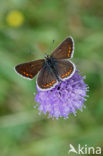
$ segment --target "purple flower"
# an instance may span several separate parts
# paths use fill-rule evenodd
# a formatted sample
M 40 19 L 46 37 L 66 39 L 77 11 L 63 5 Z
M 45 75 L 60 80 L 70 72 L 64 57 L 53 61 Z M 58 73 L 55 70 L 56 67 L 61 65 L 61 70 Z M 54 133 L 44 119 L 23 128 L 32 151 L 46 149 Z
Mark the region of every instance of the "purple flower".
M 87 97 L 86 93 L 88 89 L 88 86 L 85 84 L 84 79 L 86 77 L 82 77 L 77 70 L 74 75 L 69 79 L 65 81 L 63 81 L 56 86 L 56 87 L 51 90 L 46 91 L 42 91 L 38 90 L 38 92 L 35 98 L 35 101 L 40 104 L 38 108 L 41 114 L 42 111 L 45 115 L 48 111 L 49 115 L 48 114 L 49 119 L 50 117 L 58 119 L 60 117 L 68 118 L 68 116 L 70 113 L 74 113 L 72 114 L 76 115 L 76 110 L 78 110 L 78 109 L 82 111 L 82 108 L 85 107 L 84 104 L 85 100 L 86 101 L 85 97 Z

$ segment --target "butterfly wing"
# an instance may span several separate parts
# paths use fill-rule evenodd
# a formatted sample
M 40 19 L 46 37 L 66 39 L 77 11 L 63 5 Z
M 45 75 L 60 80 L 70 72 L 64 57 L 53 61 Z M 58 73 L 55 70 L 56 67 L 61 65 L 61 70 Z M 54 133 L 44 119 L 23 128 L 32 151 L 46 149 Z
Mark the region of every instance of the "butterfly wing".
M 74 42 L 72 37 L 69 37 L 67 38 L 55 49 L 51 55 L 53 58 L 62 59 L 72 58 L 73 57 L 74 49 Z
M 25 77 L 31 79 L 33 79 L 35 75 L 39 72 L 43 65 L 44 61 L 44 59 L 40 59 L 40 60 L 33 61 L 25 63 L 20 64 L 16 66 L 15 67 L 16 72 Z
M 40 71 L 37 79 L 37 85 L 40 90 L 46 90 L 46 91 L 51 89 L 55 87 L 58 82 L 55 75 L 52 71 L 48 66 L 44 66 Z
M 58 60 L 60 59 L 56 60 L 55 68 L 58 73 L 58 75 L 61 80 L 65 80 L 70 78 L 71 77 L 72 77 L 75 72 L 76 68 L 74 64 L 70 61 L 66 59 L 63 60 L 63 59 Z

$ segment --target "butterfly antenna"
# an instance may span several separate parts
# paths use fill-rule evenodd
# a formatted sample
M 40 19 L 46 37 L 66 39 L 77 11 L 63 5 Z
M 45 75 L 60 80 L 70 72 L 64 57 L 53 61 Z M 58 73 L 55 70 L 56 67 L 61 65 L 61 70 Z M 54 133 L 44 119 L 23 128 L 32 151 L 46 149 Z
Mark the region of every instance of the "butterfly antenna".
M 50 52 L 52 50 L 55 40 L 53 40 L 51 45 L 50 48 Z
M 48 52 L 51 52 L 52 51 L 55 40 L 53 40 L 52 43 L 48 49 Z M 47 56 L 47 53 L 45 53 L 45 56 Z

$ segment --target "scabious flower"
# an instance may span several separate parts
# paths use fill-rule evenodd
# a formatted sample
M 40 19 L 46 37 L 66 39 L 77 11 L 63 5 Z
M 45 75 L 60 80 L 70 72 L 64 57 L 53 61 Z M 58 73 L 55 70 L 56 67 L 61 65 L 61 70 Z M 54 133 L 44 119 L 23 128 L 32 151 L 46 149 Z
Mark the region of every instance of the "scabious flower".
M 88 86 L 85 84 L 84 79 L 86 77 L 82 77 L 79 73 L 77 70 L 74 75 L 69 79 L 65 81 L 63 81 L 56 86 L 56 87 L 51 90 L 45 91 L 41 91 L 37 89 L 38 92 L 35 98 L 35 101 L 40 104 L 38 108 L 41 114 L 42 111 L 45 114 L 47 114 L 48 111 L 48 118 L 50 118 L 50 117 L 58 119 L 60 117 L 68 118 L 68 116 L 70 113 L 74 113 L 72 114 L 76 115 L 76 110 L 78 110 L 78 109 L 82 111 L 82 109 L 84 106 L 85 108 L 84 103 L 86 100 L 87 94 L 86 94 L 88 90 Z M 37 104 L 35 107 L 36 107 L 39 105 Z
M 7 16 L 6 20 L 9 26 L 13 27 L 17 27 L 21 26 L 24 21 L 24 17 L 22 13 L 20 11 L 14 10 L 15 11 L 11 11 Z

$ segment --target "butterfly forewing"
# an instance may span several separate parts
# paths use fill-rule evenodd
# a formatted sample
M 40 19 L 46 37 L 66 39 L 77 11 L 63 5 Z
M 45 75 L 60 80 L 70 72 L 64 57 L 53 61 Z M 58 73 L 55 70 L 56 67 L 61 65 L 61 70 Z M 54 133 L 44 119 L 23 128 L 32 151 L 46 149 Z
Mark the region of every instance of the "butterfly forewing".
M 38 88 L 42 90 L 47 90 L 53 88 L 58 82 L 54 73 L 52 72 L 54 71 L 50 71 L 52 70 L 48 68 L 50 67 L 44 66 L 40 71 L 38 75 L 37 82 Z
M 76 69 L 74 64 L 70 61 L 66 59 L 65 60 L 61 59 L 63 60 L 59 59 L 61 60 L 56 60 L 56 65 L 55 66 L 57 73 L 58 71 L 58 76 L 61 77 L 59 78 L 63 80 L 68 79 L 74 74 L 75 70 Z
M 51 55 L 53 57 L 59 59 L 63 59 L 72 58 L 73 57 L 74 47 L 74 42 L 72 38 L 73 37 L 69 37 L 67 38 L 55 49 Z
M 44 59 L 40 59 L 40 60 L 33 61 L 25 63 L 20 64 L 15 67 L 15 69 L 17 72 L 18 73 L 23 76 L 30 79 L 33 79 L 35 75 L 39 72 L 43 65 L 44 61 Z

